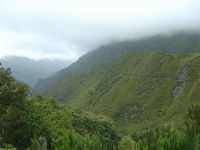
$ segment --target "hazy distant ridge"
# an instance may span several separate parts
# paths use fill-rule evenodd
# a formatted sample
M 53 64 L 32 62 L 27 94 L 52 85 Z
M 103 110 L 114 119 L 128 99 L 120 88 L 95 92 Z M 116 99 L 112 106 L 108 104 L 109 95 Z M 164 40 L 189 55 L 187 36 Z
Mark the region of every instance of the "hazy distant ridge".
M 61 60 L 51 60 L 45 59 L 39 60 L 35 60 L 24 57 L 10 56 L 11 57 L 6 57 L 2 59 L 0 59 L 0 62 L 2 62 L 3 66 L 8 67 L 10 67 L 12 71 L 12 75 L 17 79 L 27 84 L 32 87 L 33 87 L 36 82 L 41 78 L 45 78 L 49 76 L 63 68 L 68 66 L 70 62 L 65 61 Z

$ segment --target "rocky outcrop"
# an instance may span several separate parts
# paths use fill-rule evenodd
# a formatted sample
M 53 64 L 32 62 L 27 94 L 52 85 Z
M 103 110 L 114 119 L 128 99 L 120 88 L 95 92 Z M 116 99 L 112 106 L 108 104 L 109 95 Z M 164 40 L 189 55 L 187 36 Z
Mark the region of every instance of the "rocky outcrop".
M 175 87 L 174 87 L 172 95 L 174 99 L 175 98 L 179 97 L 182 93 L 186 84 L 186 83 L 188 79 L 188 72 L 189 68 L 188 65 L 183 65 L 180 70 L 178 74 L 178 75 Z

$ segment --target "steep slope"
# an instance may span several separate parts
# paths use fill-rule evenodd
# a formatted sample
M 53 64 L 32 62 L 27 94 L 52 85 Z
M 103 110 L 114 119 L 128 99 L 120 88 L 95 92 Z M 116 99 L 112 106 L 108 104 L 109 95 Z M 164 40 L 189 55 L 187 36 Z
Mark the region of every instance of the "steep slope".
M 30 59 L 23 57 L 12 56 L 10 57 L 6 57 L 0 60 L 5 67 L 7 67 L 11 68 L 13 75 L 15 78 L 27 84 L 32 87 L 33 87 L 36 82 L 37 82 L 39 78 L 45 78 L 49 76 L 63 68 L 68 66 L 69 64 L 69 62 L 60 60 L 48 60 L 46 59 L 42 60 L 38 60 L 38 61 Z
M 64 80 L 64 79 L 67 75 L 68 74 L 74 74 L 86 72 L 93 70 L 97 70 L 104 64 L 114 59 L 124 55 L 130 52 L 137 51 L 165 51 L 172 52 L 178 54 L 187 54 L 193 52 L 199 52 L 200 50 L 200 34 L 196 32 L 178 32 L 174 34 L 164 35 L 158 35 L 142 39 L 136 40 L 130 40 L 118 42 L 114 42 L 107 45 L 102 46 L 95 50 L 89 52 L 85 55 L 81 57 L 78 61 L 74 63 L 70 66 L 62 70 L 58 73 L 55 75 L 45 79 L 41 80 L 37 83 L 35 87 L 38 91 L 42 91 L 44 90 L 58 80 Z
M 137 129 L 145 129 L 146 127 L 150 127 L 170 121 L 174 122 L 181 121 L 182 116 L 190 103 L 200 103 L 199 99 L 200 97 L 199 89 L 200 83 L 199 84 L 200 69 L 200 53 L 184 55 L 178 56 L 174 54 L 163 52 L 133 52 L 128 54 L 103 65 L 96 70 L 91 70 L 86 72 L 78 73 L 75 72 L 66 74 L 66 76 L 60 80 L 56 81 L 53 85 L 46 89 L 44 93 L 50 96 L 56 97 L 61 101 L 66 103 L 72 106 L 72 108 L 83 109 L 97 113 L 102 113 L 111 117 L 117 122 L 118 129 L 124 132 L 131 131 L 133 132 Z

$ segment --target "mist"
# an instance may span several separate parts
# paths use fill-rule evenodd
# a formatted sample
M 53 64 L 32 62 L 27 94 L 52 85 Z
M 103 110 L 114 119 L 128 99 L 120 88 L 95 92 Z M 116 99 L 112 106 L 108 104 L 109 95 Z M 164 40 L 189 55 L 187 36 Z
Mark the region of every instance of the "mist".
M 87 0 L 84 1 L 80 0 L 69 1 L 63 0 L 42 0 L 17 0 L 0 0 L 0 58 L 11 55 L 27 57 L 35 60 L 46 59 L 60 59 L 72 62 L 76 61 L 80 56 L 93 49 L 101 45 L 109 42 L 115 40 L 135 39 L 162 33 L 172 33 L 178 30 L 183 30 L 190 31 L 199 30 L 200 22 L 200 1 L 196 0 L 170 0 L 166 1 L 158 0 L 111 0 L 107 1 Z

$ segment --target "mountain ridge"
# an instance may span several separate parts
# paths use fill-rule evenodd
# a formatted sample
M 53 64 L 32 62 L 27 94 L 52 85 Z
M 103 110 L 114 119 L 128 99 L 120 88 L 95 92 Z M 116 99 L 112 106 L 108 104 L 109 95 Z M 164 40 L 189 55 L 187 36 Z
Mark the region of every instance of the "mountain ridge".
M 187 107 L 190 103 L 195 103 L 199 104 L 198 97 L 200 96 L 198 92 L 197 92 L 199 84 L 197 78 L 200 73 L 196 68 L 199 68 L 200 60 L 200 53 L 196 53 L 192 54 L 179 56 L 177 55 L 165 52 L 133 52 L 128 54 L 103 65 L 98 71 L 79 74 L 68 74 L 64 80 L 59 80 L 54 85 L 49 87 L 45 92 L 48 96 L 57 97 L 60 101 L 69 105 L 75 109 L 81 109 L 109 116 L 117 122 L 119 130 L 122 132 L 126 132 L 144 129 L 148 126 L 149 127 L 154 126 L 158 123 L 162 124 L 167 122 L 170 120 L 176 122 L 175 120 L 181 120 L 182 113 L 186 111 Z
M 45 78 L 52 75 L 61 69 L 68 66 L 70 62 L 59 60 L 51 60 L 47 59 L 37 60 L 30 59 L 26 57 L 14 56 L 9 56 L 7 57 L 1 58 L 0 61 L 4 66 L 11 69 L 14 77 L 20 81 L 23 82 L 33 88 L 35 83 L 41 78 Z
M 119 131 L 129 133 L 142 130 L 148 127 L 152 127 L 158 124 L 164 124 L 168 122 L 178 123 L 182 121 L 182 115 L 187 110 L 187 106 L 192 103 L 199 104 L 199 91 L 198 93 L 199 82 L 198 78 L 200 74 L 198 68 L 200 68 L 200 55 L 198 47 L 200 40 L 197 40 L 195 45 L 186 43 L 186 38 L 190 38 L 191 34 L 179 37 L 172 43 L 182 43 L 176 45 L 176 52 L 180 49 L 183 51 L 175 53 L 170 51 L 154 50 L 132 50 L 128 48 L 124 51 L 121 46 L 119 49 L 111 49 L 109 44 L 106 48 L 90 52 L 82 57 L 76 62 L 67 68 L 64 69 L 55 76 L 48 78 L 51 81 L 48 86 L 42 89 L 43 94 L 57 98 L 62 103 L 69 105 L 74 109 L 81 109 L 99 114 L 103 114 L 112 118 L 117 122 L 117 127 Z M 182 45 L 186 45 L 186 47 L 182 49 Z M 162 46 L 162 44 L 155 42 L 159 45 Z M 197 48 L 195 51 L 193 47 Z M 184 50 L 191 49 L 188 51 Z
M 76 62 L 72 64 L 68 67 L 64 69 L 63 69 L 55 75 L 45 79 L 41 80 L 40 81 L 36 83 L 35 87 L 38 91 L 42 90 L 51 85 L 58 80 L 65 77 L 66 74 L 68 74 L 76 72 L 85 72 L 98 69 L 98 67 L 114 59 L 133 51 L 166 51 L 178 54 L 187 54 L 193 52 L 199 52 L 200 50 L 200 33 L 192 32 L 178 32 L 174 34 L 164 35 L 157 35 L 146 38 L 136 40 L 132 40 L 120 41 L 108 44 L 100 47 L 94 50 L 90 51 L 81 57 Z

